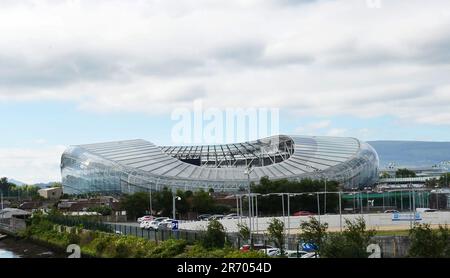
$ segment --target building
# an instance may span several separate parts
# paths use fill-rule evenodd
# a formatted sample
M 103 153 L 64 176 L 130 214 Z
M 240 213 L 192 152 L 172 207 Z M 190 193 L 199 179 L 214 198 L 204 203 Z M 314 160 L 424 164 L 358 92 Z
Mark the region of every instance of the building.
M 38 190 L 38 194 L 42 197 L 46 199 L 50 199 L 55 200 L 61 198 L 61 197 L 63 193 L 63 189 L 59 187 L 55 187 L 53 188 L 47 188 Z
M 61 167 L 64 192 L 70 194 L 82 194 L 92 192 L 107 194 L 131 193 L 139 191 L 160 190 L 164 187 L 186 190 L 212 189 L 216 192 L 236 192 L 246 190 L 250 181 L 258 183 L 263 176 L 273 180 L 285 179 L 298 180 L 307 178 L 338 181 L 346 188 L 364 187 L 374 185 L 378 178 L 379 159 L 376 151 L 369 145 L 354 138 L 301 136 L 290 136 L 280 135 L 249 142 L 219 145 L 179 146 L 157 146 L 145 140 L 132 140 L 73 146 L 69 147 L 62 155 Z M 247 166 L 251 166 L 250 174 L 246 173 Z
M 30 212 L 19 209 L 13 208 L 5 208 L 1 210 L 0 211 L 0 227 L 1 227 L 11 232 L 15 232 L 26 229 L 26 222 L 25 220 L 30 217 L 31 217 L 31 213 Z

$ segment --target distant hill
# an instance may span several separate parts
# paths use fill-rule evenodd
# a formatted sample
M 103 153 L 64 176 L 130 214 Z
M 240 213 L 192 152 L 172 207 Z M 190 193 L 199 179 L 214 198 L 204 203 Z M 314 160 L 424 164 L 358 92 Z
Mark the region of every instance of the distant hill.
M 47 188 L 53 185 L 54 183 L 55 182 L 51 182 L 47 183 L 38 183 L 33 185 L 36 186 L 37 186 L 41 188 Z
M 17 186 L 21 186 L 26 185 L 26 183 L 13 179 L 8 179 L 8 183 L 9 182 L 16 185 Z
M 433 142 L 411 141 L 369 141 L 368 143 L 375 148 L 380 158 L 380 167 L 382 168 L 386 167 L 389 163 L 394 162 L 397 166 L 404 167 L 429 167 L 443 161 L 450 161 L 450 142 Z

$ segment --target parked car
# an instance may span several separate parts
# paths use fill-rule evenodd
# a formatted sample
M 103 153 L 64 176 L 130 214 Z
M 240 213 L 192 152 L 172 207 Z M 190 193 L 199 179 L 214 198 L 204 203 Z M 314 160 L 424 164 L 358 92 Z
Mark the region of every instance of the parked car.
M 302 258 L 302 256 L 303 256 L 309 253 L 305 251 L 304 251 L 289 250 L 285 251 L 285 253 L 288 258 Z
M 307 211 L 298 211 L 294 213 L 293 212 L 293 216 L 312 216 L 317 214 Z
M 229 214 L 224 217 L 224 219 L 239 219 L 239 215 L 235 213 L 231 213 L 233 214 Z
M 212 215 L 212 216 L 207 219 L 209 220 L 220 220 L 224 218 L 224 215 L 218 214 L 214 215 Z
M 146 215 L 144 216 L 143 216 L 137 219 L 137 222 L 140 223 L 144 221 L 151 221 L 155 218 L 151 215 Z
M 139 225 L 141 229 L 145 229 L 146 225 L 148 225 L 149 222 L 152 222 L 150 221 L 141 221 L 139 224 Z
M 385 210 L 384 213 L 399 213 L 399 211 L 397 210 Z
M 273 249 L 276 248 L 270 245 L 258 244 L 254 244 L 253 246 L 253 250 L 260 250 L 269 249 Z M 250 245 L 243 245 L 240 249 L 240 251 L 244 252 L 248 252 L 250 249 Z
M 434 212 L 438 211 L 436 209 L 426 208 L 416 208 L 416 212 L 422 213 L 429 212 Z
M 302 256 L 301 258 L 320 258 L 320 257 L 317 253 L 313 252 L 309 252 L 311 253 L 308 253 Z
M 263 253 L 267 255 L 268 256 L 273 257 L 282 255 L 281 254 L 281 250 L 278 248 L 266 248 L 268 249 L 264 249 L 258 250 L 258 251 Z
M 170 218 L 166 217 L 158 217 L 151 221 L 146 221 L 144 225 L 144 229 L 158 229 L 158 224 L 163 221 Z
M 202 221 L 207 220 L 211 217 L 211 214 L 202 214 L 198 216 L 197 219 Z
M 155 230 L 162 229 L 171 229 L 172 227 L 172 223 L 173 219 L 163 219 L 165 220 L 161 221 L 156 225 Z

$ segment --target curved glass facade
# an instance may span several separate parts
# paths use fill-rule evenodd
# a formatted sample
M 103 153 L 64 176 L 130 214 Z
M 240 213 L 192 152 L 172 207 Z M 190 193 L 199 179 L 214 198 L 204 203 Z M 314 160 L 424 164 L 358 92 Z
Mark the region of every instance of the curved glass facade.
M 248 179 L 257 183 L 261 178 L 299 180 L 306 178 L 335 180 L 340 182 L 347 189 L 374 185 L 378 177 L 378 155 L 370 145 L 353 138 L 297 136 L 283 136 L 270 137 L 255 141 L 236 144 L 200 146 L 160 147 L 144 140 L 133 140 L 75 146 L 70 147 L 63 153 L 61 161 L 62 180 L 65 194 L 81 194 L 95 192 L 106 194 L 132 193 L 139 191 L 159 190 L 165 187 L 174 189 L 190 190 L 207 189 L 212 188 L 216 191 L 234 192 L 248 188 Z M 253 170 L 248 178 L 244 172 L 247 165 L 252 165 Z

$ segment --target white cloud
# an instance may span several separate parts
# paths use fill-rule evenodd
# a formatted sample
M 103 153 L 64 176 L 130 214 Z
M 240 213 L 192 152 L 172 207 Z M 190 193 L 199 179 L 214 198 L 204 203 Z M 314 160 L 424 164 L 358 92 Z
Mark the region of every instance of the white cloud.
M 60 171 L 60 159 L 65 147 L 63 146 L 44 146 L 39 148 L 0 148 L 0 167 L 1 171 L 0 176 L 4 176 L 18 180 L 29 184 L 41 182 L 57 181 L 61 180 Z
M 369 9 L 365 0 L 339 1 L 174 1 L 62 1 L 48 0 L 44 1 L 3 1 L 0 5 L 0 30 L 3 42 L 0 46 L 0 101 L 57 100 L 75 102 L 80 109 L 98 112 L 131 111 L 150 113 L 168 113 L 176 107 L 190 105 L 193 99 L 202 98 L 205 105 L 223 107 L 248 105 L 283 108 L 299 115 L 319 115 L 325 117 L 344 115 L 364 117 L 393 116 L 401 120 L 437 125 L 450 123 L 449 103 L 450 47 L 450 15 L 450 1 L 438 0 L 425 4 L 421 1 L 384 1 L 380 9 Z

